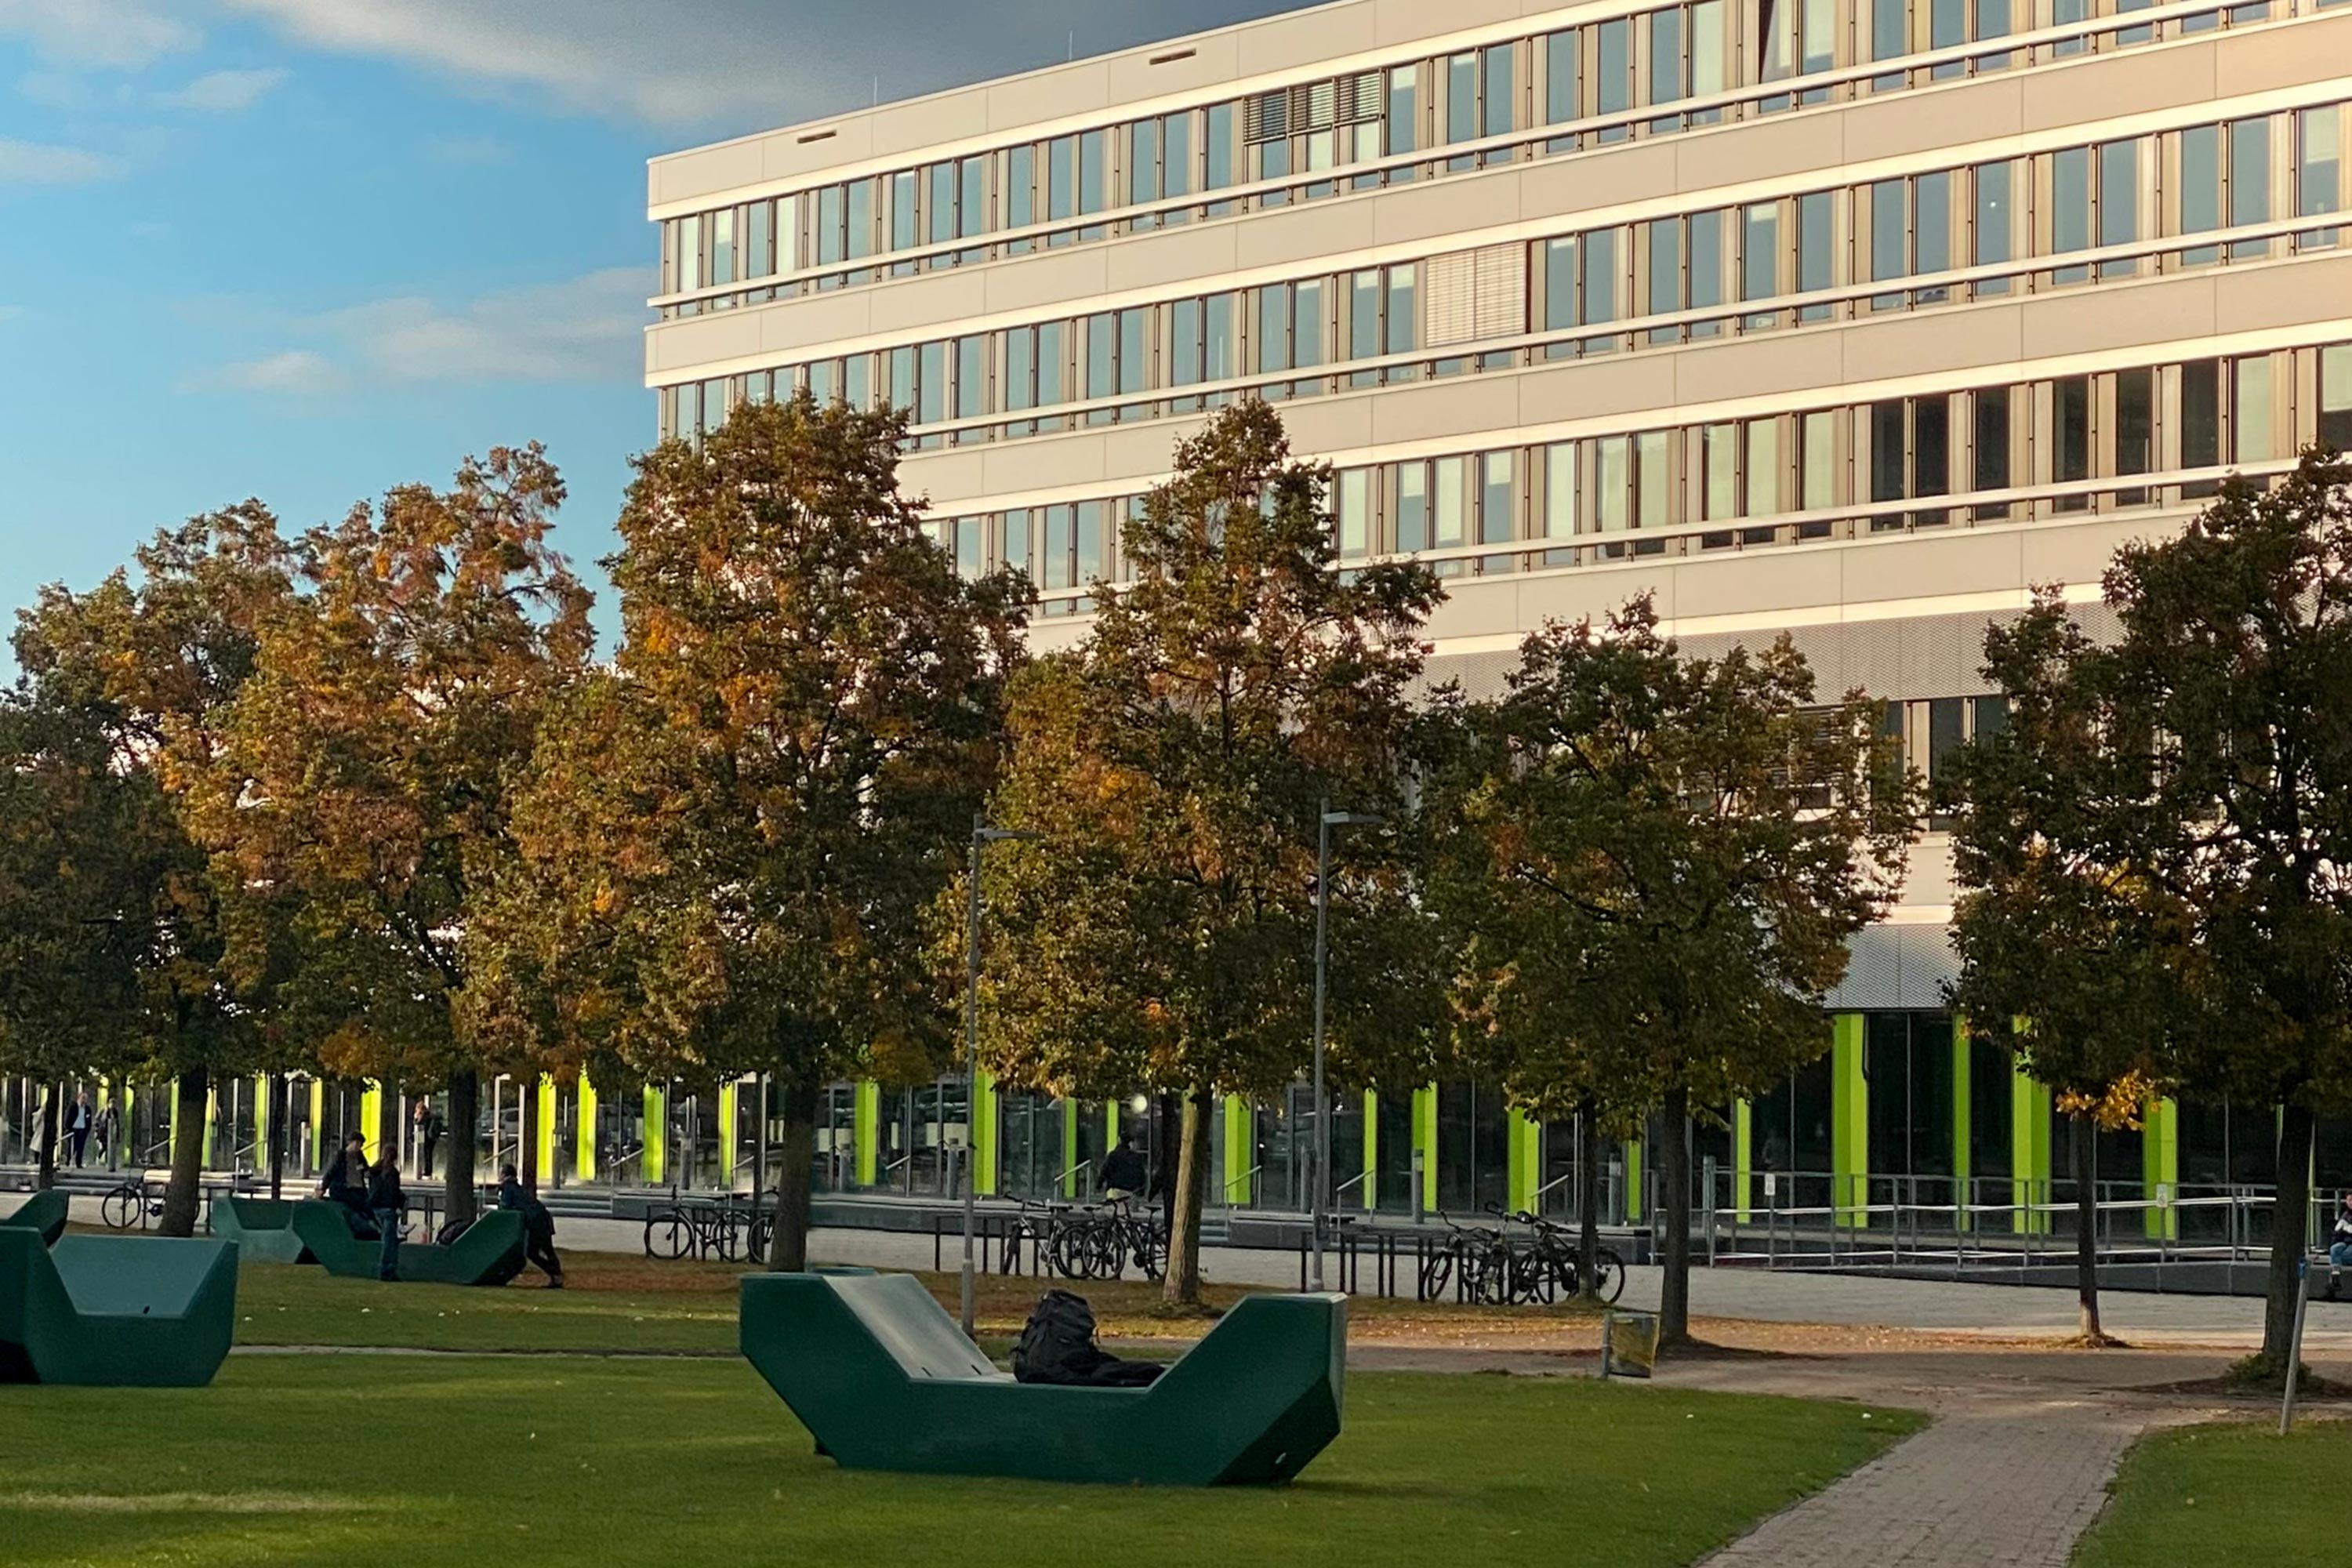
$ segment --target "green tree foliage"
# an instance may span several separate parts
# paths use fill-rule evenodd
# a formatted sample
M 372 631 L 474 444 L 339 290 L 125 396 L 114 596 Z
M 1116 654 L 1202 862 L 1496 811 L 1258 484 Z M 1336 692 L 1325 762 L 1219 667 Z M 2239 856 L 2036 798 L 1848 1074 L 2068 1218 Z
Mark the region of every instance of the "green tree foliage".
M 291 947 L 287 891 L 218 874 L 187 827 L 181 791 L 221 764 L 224 713 L 253 675 L 257 625 L 284 603 L 289 588 L 284 549 L 270 514 L 253 501 L 159 534 L 136 554 L 137 578 L 121 570 L 85 595 L 51 585 L 20 618 L 14 644 L 23 676 L 0 711 L 0 1048 L 20 1070 L 137 1072 L 176 1079 L 175 1139 L 162 1226 L 167 1234 L 190 1235 L 196 1215 L 209 1085 L 225 1072 L 283 1067 L 303 1046 L 280 989 Z
M 2283 1369 L 2292 1330 L 2305 1230 L 2314 1117 L 2352 1100 L 2352 461 L 2315 449 L 2271 489 L 2238 479 L 2180 535 L 2119 550 L 2103 588 L 2122 626 L 2115 643 L 2067 658 L 2102 703 L 2110 789 L 2087 796 L 2079 827 L 2055 817 L 2040 831 L 2068 830 L 2067 852 L 2090 864 L 2127 869 L 2168 917 L 2146 924 L 2153 962 L 2192 988 L 2183 1016 L 2215 1021 L 2189 1030 L 2177 1067 L 2191 1090 L 2279 1107 L 2278 1184 L 2262 1362 Z
M 1182 1108 L 1167 1295 L 1172 1302 L 1198 1301 L 1198 1229 L 1208 1194 L 1208 1117 L 1215 1094 L 1275 1095 L 1306 1066 L 1310 1043 L 1316 848 L 1320 802 L 1355 812 L 1398 814 L 1410 689 L 1423 668 L 1419 629 L 1440 593 L 1426 570 L 1395 564 L 1337 571 L 1323 468 L 1292 461 L 1278 417 L 1253 401 L 1222 412 L 1176 450 L 1176 477 L 1150 495 L 1123 534 L 1133 585 L 1093 584 L 1097 617 L 1082 646 L 1036 662 L 1015 683 L 1008 722 L 1013 755 L 991 808 L 996 823 L 1044 837 L 993 850 L 983 878 L 990 914 L 983 993 L 983 1059 L 1004 1082 L 1061 1094 L 1124 1094 L 1141 1085 L 1181 1091 Z M 1426 1081 L 1433 1062 L 1427 932 L 1389 835 L 1357 827 L 1334 840 L 1329 1046 L 1341 1081 L 1404 1087 Z
M 329 1069 L 399 1082 L 445 1081 L 451 1125 L 445 1199 L 454 1219 L 473 1215 L 478 1079 L 484 1062 L 465 1000 L 474 962 L 469 931 L 481 894 L 514 851 L 509 824 L 512 784 L 529 759 L 541 710 L 581 671 L 590 650 L 589 595 L 548 541 L 563 484 L 535 445 L 466 462 L 448 491 L 412 483 L 303 536 L 295 551 L 303 592 L 261 621 L 254 669 L 228 713 L 223 763 L 192 783 L 197 826 L 227 872 L 248 883 L 299 889 L 310 947 L 295 984 L 306 1010 L 336 1025 L 322 1054 Z M 378 1134 L 398 1136 L 391 1092 Z
M 1950 991 L 1953 1007 L 1982 1034 L 2005 1042 L 2074 1123 L 2071 1174 L 2076 1185 L 2080 1330 L 2086 1343 L 2108 1343 L 2100 1323 L 2096 1268 L 2096 1131 L 2134 1124 L 2147 1101 L 2173 1089 L 2193 1016 L 2179 939 L 2186 933 L 2181 905 L 2126 861 L 2116 860 L 2102 824 L 2139 799 L 2145 780 L 2109 742 L 2127 722 L 2105 685 L 2115 671 L 2053 595 L 2042 595 L 2026 616 L 1987 634 L 1985 674 L 2008 696 L 2007 723 L 1953 754 L 1937 791 L 1950 816 L 1958 898 L 1951 931 L 1961 970 Z
M 998 763 L 1004 674 L 1022 658 L 1018 580 L 961 581 L 896 483 L 904 416 L 815 404 L 804 395 L 784 404 L 747 404 L 698 445 L 672 440 L 643 456 L 619 522 L 625 548 L 607 563 L 620 591 L 625 639 L 615 677 L 585 682 L 543 729 L 517 826 L 526 858 L 502 923 L 502 983 L 551 997 L 567 1034 L 650 1078 L 772 1075 L 782 1125 L 773 1267 L 804 1266 L 815 1109 L 827 1081 L 861 1071 L 933 1070 L 952 1048 L 955 1014 L 923 952 L 922 915 L 950 880 Z
M 1487 703 L 1442 702 L 1433 722 L 1454 728 L 1432 789 L 1433 895 L 1454 936 L 1462 1006 L 1477 1058 L 1497 1071 L 1514 1100 L 1546 1112 L 1596 1103 L 1622 1128 L 1653 1109 L 1661 1113 L 1662 1343 L 1687 1339 L 1691 1113 L 1771 1088 L 1828 1047 L 1822 1006 L 1847 964 L 1846 940 L 1884 911 L 1897 891 L 1916 817 L 1916 791 L 1875 731 L 1875 708 L 1857 694 L 1819 708 L 1811 672 L 1785 637 L 1766 649 L 1706 659 L 1682 656 L 1643 596 L 1598 626 L 1553 624 L 1528 637 L 1505 696 Z

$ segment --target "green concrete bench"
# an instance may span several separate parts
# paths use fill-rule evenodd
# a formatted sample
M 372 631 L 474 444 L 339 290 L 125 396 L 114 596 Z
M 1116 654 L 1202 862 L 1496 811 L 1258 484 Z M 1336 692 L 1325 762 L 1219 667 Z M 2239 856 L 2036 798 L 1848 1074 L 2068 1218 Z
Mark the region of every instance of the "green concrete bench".
M 223 1194 L 211 1205 L 209 1223 L 214 1235 L 238 1242 L 241 1261 L 296 1264 L 317 1262 L 291 1226 L 295 1201 Z
M 0 1217 L 0 1227 L 23 1228 L 39 1234 L 45 1246 L 54 1246 L 65 1231 L 69 1207 L 68 1194 L 61 1189 L 50 1188 L 31 1193 L 25 1203 L 7 1215 Z
M 1132 1389 L 1023 1384 L 995 1368 L 912 1275 L 809 1274 L 753 1275 L 743 1280 L 739 1325 L 740 1350 L 828 1455 L 844 1468 L 1120 1484 L 1196 1485 L 1283 1482 L 1293 1478 L 1339 1433 L 1346 1327 L 1346 1298 L 1336 1295 L 1246 1297 L 1153 1385 Z
M 520 1273 L 524 1264 L 526 1239 L 520 1215 L 496 1209 L 485 1213 L 450 1246 L 404 1242 L 398 1250 L 398 1281 L 501 1287 Z M 294 1205 L 289 1226 L 307 1251 L 331 1274 L 374 1280 L 380 1272 L 381 1243 L 352 1236 L 341 1205 L 323 1200 L 302 1200 Z
M 29 1228 L 0 1228 L 0 1382 L 142 1386 L 202 1386 L 211 1381 L 230 1347 L 235 1319 L 236 1246 L 226 1240 L 73 1236 L 47 1248 Z

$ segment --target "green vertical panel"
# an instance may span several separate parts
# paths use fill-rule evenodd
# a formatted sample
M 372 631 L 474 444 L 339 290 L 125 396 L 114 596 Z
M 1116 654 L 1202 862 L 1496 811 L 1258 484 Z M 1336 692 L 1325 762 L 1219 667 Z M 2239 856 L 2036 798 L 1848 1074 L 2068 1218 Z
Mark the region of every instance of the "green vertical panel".
M 855 1086 L 853 1093 L 853 1131 L 856 1183 L 863 1187 L 869 1187 L 876 1184 L 878 1155 L 879 1088 L 874 1080 L 860 1080 Z
M 1433 1210 L 1437 1207 L 1438 1187 L 1438 1141 L 1437 1090 L 1434 1084 L 1415 1089 L 1413 1103 L 1414 1146 L 1423 1158 L 1423 1188 L 1422 1200 L 1424 1209 Z
M 1643 1174 L 1643 1145 L 1641 1140 L 1628 1140 L 1623 1146 L 1623 1162 L 1625 1175 L 1624 1208 L 1627 1222 L 1638 1224 L 1642 1218 L 1644 1206 Z
M 1363 1093 L 1363 1177 L 1357 1186 L 1360 1205 L 1369 1212 L 1377 1206 L 1379 1113 L 1377 1093 L 1368 1090 Z
M 220 1097 L 218 1083 L 215 1081 L 207 1089 L 202 1158 L 203 1167 L 208 1169 L 216 1168 L 219 1155 L 218 1132 Z
M 1244 1097 L 1227 1096 L 1224 1100 L 1225 1131 L 1224 1142 L 1224 1203 L 1234 1205 L 1245 1205 L 1254 1202 L 1255 1183 L 1253 1172 L 1255 1151 L 1253 1108 Z
M 268 1092 L 268 1079 L 267 1075 L 255 1075 L 253 1079 L 255 1094 L 255 1168 L 266 1173 L 268 1169 L 270 1098 Z
M 1074 1098 L 1061 1101 L 1063 1122 L 1062 1158 L 1066 1163 L 1060 1176 L 1062 1196 L 1074 1199 L 1077 1194 L 1077 1180 L 1080 1167 L 1079 1104 Z
M 542 1074 L 537 1083 L 538 1110 L 536 1168 L 543 1180 L 551 1179 L 555 1174 L 553 1152 L 555 1147 L 556 1090 L 551 1079 Z
M 1972 1228 L 1972 1218 L 1966 1207 L 1970 1200 L 1972 1116 L 1971 1095 L 1971 1050 L 1964 1019 L 1955 1016 L 1953 1023 L 1952 1083 L 1956 1222 L 1958 1229 Z
M 665 1182 L 667 1131 L 667 1097 L 663 1089 L 648 1084 L 643 1089 L 643 1150 L 641 1157 L 642 1180 L 648 1186 Z
M 1507 1110 L 1507 1186 L 1506 1207 L 1515 1212 L 1531 1209 L 1535 1202 L 1539 1154 L 1538 1129 L 1524 1113 L 1515 1108 Z
M 2048 1089 L 2017 1068 L 2012 1070 L 2012 1174 L 2020 1207 L 2014 1216 L 2014 1227 L 2021 1232 L 2046 1232 L 2049 1217 L 2046 1214 L 2030 1213 L 2022 1205 L 2048 1203 L 2050 1199 L 2051 1153 L 2051 1102 Z
M 367 1080 L 362 1097 L 360 1131 L 364 1140 L 363 1147 L 366 1158 L 372 1163 L 380 1158 L 377 1133 L 380 1123 L 382 1088 L 375 1080 Z M 208 1106 L 207 1119 L 209 1122 L 210 1113 Z
M 1105 1147 L 1107 1152 L 1117 1146 L 1121 1129 L 1121 1114 L 1122 1101 L 1115 1097 L 1105 1100 Z
M 596 1134 L 598 1099 L 588 1072 L 584 1067 L 579 1072 L 576 1088 L 575 1173 L 581 1182 L 593 1182 L 598 1173 L 596 1167 L 598 1141 Z
M 1733 1122 L 1733 1210 L 1736 1223 L 1747 1224 L 1750 1217 L 1752 1199 L 1752 1106 L 1749 1100 L 1743 1099 L 1735 1102 Z
M 2146 1212 L 2146 1235 L 2152 1239 L 2178 1239 L 2178 1212 L 2172 1201 L 2177 1197 L 2179 1178 L 2178 1102 L 2168 1098 L 2152 1100 L 2145 1112 L 2143 1142 L 2144 1180 L 2149 1205 Z
M 175 1155 L 177 1145 L 177 1111 L 179 1102 L 175 1079 L 162 1084 L 162 1091 L 165 1095 L 166 1142 L 167 1158 Z
M 1869 1088 L 1864 1071 L 1864 1017 L 1860 1013 L 1835 1014 L 1832 1026 L 1832 1202 L 1841 1212 L 1833 1215 L 1833 1224 L 1853 1228 L 1867 1224 L 1867 1215 L 1849 1212 L 1867 1203 Z
M 324 1092 L 323 1079 L 314 1078 L 310 1084 L 310 1126 L 311 1130 L 311 1143 L 310 1167 L 313 1173 L 324 1172 L 327 1141 L 322 1132 Z
M 973 1189 L 976 1194 L 993 1195 L 998 1193 L 998 1093 L 992 1075 L 983 1069 L 976 1072 L 974 1079 L 974 1103 L 971 1114 L 971 1141 Z

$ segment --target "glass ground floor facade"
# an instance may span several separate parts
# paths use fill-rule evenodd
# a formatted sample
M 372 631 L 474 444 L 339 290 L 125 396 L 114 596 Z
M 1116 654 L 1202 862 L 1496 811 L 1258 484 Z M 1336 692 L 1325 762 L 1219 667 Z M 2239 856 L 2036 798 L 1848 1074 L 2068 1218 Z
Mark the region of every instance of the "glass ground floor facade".
M 2073 1202 L 2071 1152 L 2077 1127 L 1994 1043 L 1969 1037 L 1943 1012 L 1832 1014 L 1828 1052 L 1767 1095 L 1707 1111 L 1692 1129 L 1695 1205 L 1739 1224 L 1793 1210 L 1817 1223 L 1862 1228 L 1886 1223 L 1894 1206 L 1960 1208 L 1964 1226 L 2028 1230 L 2052 1223 L 2035 1206 Z M 1329 1134 L 1337 1205 L 1365 1215 L 1474 1214 L 1488 1205 L 1572 1216 L 1582 1161 L 1595 1162 L 1604 1223 L 1639 1223 L 1656 1200 L 1656 1126 L 1633 1141 L 1581 1136 L 1574 1122 L 1529 1119 L 1485 1082 L 1451 1079 L 1400 1094 L 1338 1094 Z M 820 1100 L 812 1174 L 819 1192 L 939 1198 L 959 1195 L 967 1158 L 981 1194 L 1034 1200 L 1089 1198 L 1110 1143 L 1124 1130 L 1156 1164 L 1172 1149 L 1173 1097 L 1076 1101 L 1001 1089 L 983 1079 L 976 1121 L 961 1078 L 908 1085 L 838 1083 Z M 764 1129 L 756 1081 L 605 1085 L 585 1079 L 527 1087 L 503 1078 L 484 1085 L 476 1152 L 485 1168 L 521 1157 L 525 1092 L 538 1094 L 536 1168 L 550 1185 L 749 1187 L 783 1142 L 772 1096 Z M 2144 1206 L 2147 1233 L 2196 1240 L 2210 1201 L 2276 1181 L 2275 1111 L 2270 1107 L 2167 1100 L 2146 1106 L 2137 1126 L 2093 1133 L 2102 1201 Z M 1211 1124 L 1213 1205 L 1276 1212 L 1305 1211 L 1313 1189 L 1313 1097 L 1303 1084 L 1270 1103 L 1225 1099 Z M 174 1101 L 169 1084 L 89 1082 L 46 1086 L 18 1079 L 0 1081 L 0 1163 L 30 1163 L 44 1092 L 114 1109 L 114 1144 L 86 1141 L 84 1164 L 152 1169 L 167 1163 Z M 383 1091 L 369 1082 L 295 1078 L 287 1095 L 286 1169 L 306 1175 L 352 1131 L 373 1139 Z M 207 1115 L 208 1169 L 261 1172 L 271 1145 L 268 1081 L 238 1077 L 213 1088 Z M 2352 1121 L 2322 1120 L 2312 1173 L 2322 1189 L 2352 1189 Z M 407 1159 L 423 1163 L 414 1100 L 393 1106 Z

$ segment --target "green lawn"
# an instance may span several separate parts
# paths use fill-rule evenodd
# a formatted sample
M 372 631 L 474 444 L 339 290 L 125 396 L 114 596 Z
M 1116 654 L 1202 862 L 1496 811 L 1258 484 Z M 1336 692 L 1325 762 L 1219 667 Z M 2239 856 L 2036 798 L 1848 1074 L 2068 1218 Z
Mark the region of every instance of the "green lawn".
M 1350 1378 L 1345 1436 L 1288 1489 L 1180 1492 L 844 1473 L 813 1455 L 804 1434 L 749 1368 L 735 1361 L 342 1355 L 234 1356 L 211 1389 L 157 1391 L 0 1386 L 0 1554 L 14 1568 L 92 1563 L 236 1567 L 335 1562 L 430 1565 L 924 1561 L 1003 1563 L 1097 1560 L 1129 1564 L 1514 1562 L 1560 1557 L 1618 1568 L 1685 1563 L 1877 1452 L 1916 1418 L 1852 1406 L 1559 1380 L 1397 1374 Z
M 733 1352 L 737 1346 L 735 1268 L 690 1263 L 658 1264 L 587 1256 L 574 1261 L 571 1273 L 575 1288 L 559 1291 L 539 1288 L 537 1274 L 505 1289 L 484 1289 L 337 1279 L 320 1268 L 264 1264 L 247 1265 L 239 1272 L 236 1340 L 240 1344 L 402 1347 L 449 1350 L 637 1351 Z
M 2292 1436 L 2281 1440 L 2273 1416 L 2261 1421 L 2196 1426 L 2151 1434 L 2128 1453 L 2111 1489 L 2111 1500 L 2076 1552 L 2077 1568 L 2133 1568 L 2154 1563 L 2171 1568 L 2290 1568 L 2294 1565 L 2341 1563 L 2347 1557 L 2346 1485 L 2352 1477 L 2352 1424 L 2334 1421 L 2300 1422 Z

